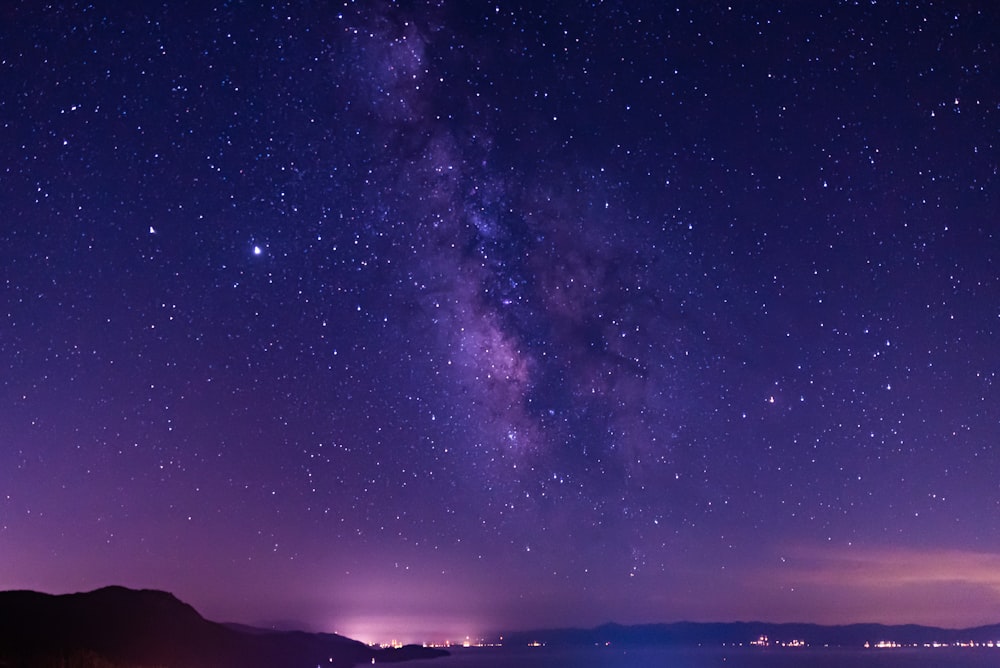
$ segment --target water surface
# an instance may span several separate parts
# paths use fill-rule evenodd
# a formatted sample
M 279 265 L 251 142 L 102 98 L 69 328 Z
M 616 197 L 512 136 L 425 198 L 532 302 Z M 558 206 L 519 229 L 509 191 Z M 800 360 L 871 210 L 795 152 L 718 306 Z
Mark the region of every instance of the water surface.
M 1000 665 L 1000 649 L 978 648 L 905 648 L 883 649 L 811 648 L 626 648 L 603 647 L 563 648 L 453 648 L 451 657 L 423 661 L 413 664 L 414 668 L 802 668 L 993 668 Z

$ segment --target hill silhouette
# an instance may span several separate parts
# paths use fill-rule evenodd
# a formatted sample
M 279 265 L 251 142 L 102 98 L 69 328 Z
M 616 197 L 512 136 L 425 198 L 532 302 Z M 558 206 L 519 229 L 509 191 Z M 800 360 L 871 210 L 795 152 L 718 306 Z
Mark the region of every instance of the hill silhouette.
M 166 592 L 112 586 L 85 593 L 53 595 L 30 591 L 0 591 L 0 668 L 286 668 L 312 668 L 319 665 L 341 668 L 361 663 L 391 662 L 445 655 L 443 651 L 411 646 L 396 650 L 380 650 L 336 634 L 238 629 L 204 619 L 194 608 Z

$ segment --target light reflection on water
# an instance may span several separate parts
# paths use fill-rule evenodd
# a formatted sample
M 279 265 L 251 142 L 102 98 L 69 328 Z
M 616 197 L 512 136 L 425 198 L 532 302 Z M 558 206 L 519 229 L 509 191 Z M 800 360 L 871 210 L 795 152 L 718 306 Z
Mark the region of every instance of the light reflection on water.
M 638 648 L 590 647 L 584 648 L 453 648 L 451 657 L 422 661 L 412 664 L 413 668 L 946 668 L 993 668 L 1000 665 L 1000 649 L 976 648 L 944 648 L 934 649 L 900 648 L 876 650 L 834 648 L 774 649 L 739 648 Z

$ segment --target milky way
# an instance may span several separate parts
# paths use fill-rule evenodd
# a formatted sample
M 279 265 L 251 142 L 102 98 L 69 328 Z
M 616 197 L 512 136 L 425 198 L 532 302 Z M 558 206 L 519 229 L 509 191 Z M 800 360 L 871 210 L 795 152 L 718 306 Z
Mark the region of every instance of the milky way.
M 172 590 L 214 619 L 289 623 L 373 639 L 497 633 L 511 628 L 687 619 L 973 624 L 1000 618 L 999 533 L 986 521 L 1000 510 L 993 449 L 998 437 L 997 122 L 997 12 L 924 3 L 752 8 L 646 4 L 297 3 L 263 8 L 173 1 L 150 9 L 63 3 L 10 8 L 2 29 L 3 311 L 0 422 L 0 584 L 62 593 L 114 583 Z

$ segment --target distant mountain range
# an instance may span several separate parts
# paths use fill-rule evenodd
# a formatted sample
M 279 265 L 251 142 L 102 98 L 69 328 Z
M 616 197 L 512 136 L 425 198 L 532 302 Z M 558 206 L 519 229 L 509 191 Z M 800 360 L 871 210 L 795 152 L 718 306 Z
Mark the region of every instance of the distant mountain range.
M 277 631 L 231 626 L 205 620 L 195 609 L 166 592 L 109 587 L 87 593 L 52 595 L 29 591 L 0 591 L 0 668 L 313 668 L 319 664 L 330 668 L 343 668 L 361 663 L 382 663 L 448 655 L 444 651 L 414 646 L 395 649 L 377 649 L 336 634 Z
M 445 656 L 446 651 L 410 645 L 399 649 L 377 649 L 340 635 L 291 631 L 277 631 L 206 621 L 195 609 L 166 592 L 109 587 L 86 593 L 52 595 L 29 591 L 0 591 L 0 668 L 312 668 L 319 665 L 332 668 Z M 590 629 L 551 629 L 505 633 L 504 646 L 524 646 L 535 642 L 549 646 L 613 645 L 626 646 L 653 645 L 748 645 L 766 636 L 769 646 L 797 642 L 812 646 L 858 647 L 884 641 L 902 644 L 1000 643 L 1000 624 L 958 630 L 914 625 L 855 624 L 842 626 L 759 622 L 703 623 L 682 622 L 627 626 L 608 624 Z
M 1000 624 L 959 630 L 915 625 L 858 624 L 835 626 L 795 623 L 736 622 L 730 623 L 703 623 L 681 622 L 668 624 L 631 625 L 606 624 L 592 629 L 555 629 L 526 631 L 504 634 L 504 646 L 519 646 L 540 643 L 550 646 L 602 645 L 608 643 L 627 646 L 650 645 L 700 645 L 711 646 L 749 644 L 765 636 L 770 646 L 798 641 L 814 647 L 821 646 L 862 647 L 866 642 L 874 645 L 883 641 L 906 645 L 932 643 L 952 644 L 974 642 L 978 644 L 993 642 L 1000 643 Z

